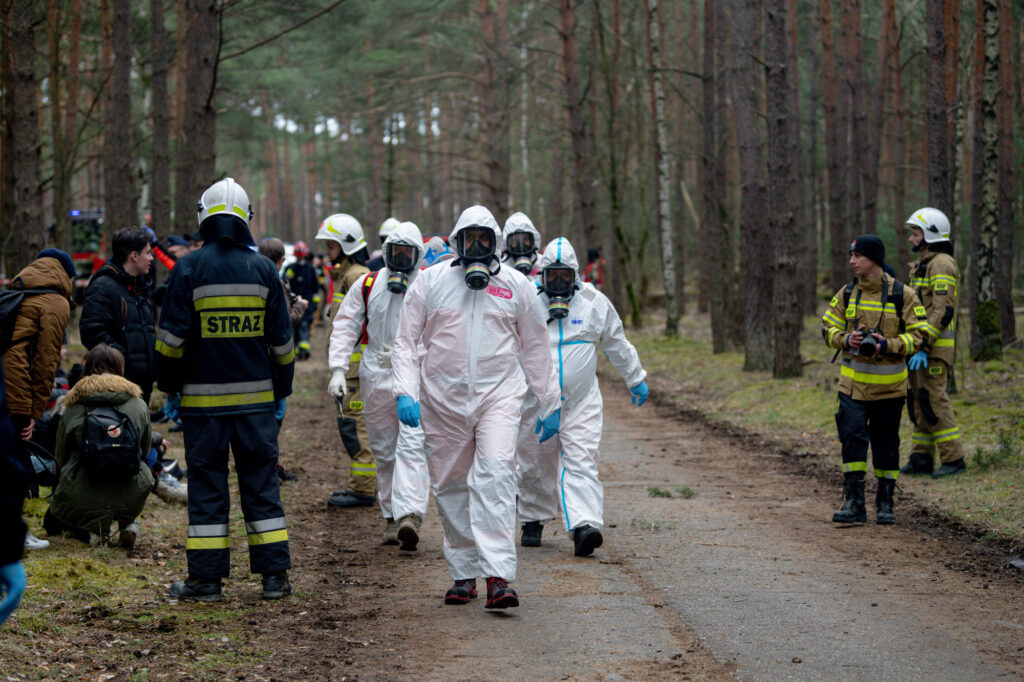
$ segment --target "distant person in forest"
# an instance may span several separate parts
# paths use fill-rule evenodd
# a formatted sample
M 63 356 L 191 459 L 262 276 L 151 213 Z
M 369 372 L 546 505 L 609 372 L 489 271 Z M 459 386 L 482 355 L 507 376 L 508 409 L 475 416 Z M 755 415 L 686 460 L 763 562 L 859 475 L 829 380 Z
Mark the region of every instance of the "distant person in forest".
M 921 346 L 909 359 L 908 413 L 914 426 L 910 459 L 900 472 L 907 474 L 931 474 L 935 479 L 956 474 L 966 469 L 960 442 L 960 433 L 947 391 L 947 379 L 954 358 L 959 296 L 960 272 L 953 255 L 948 217 L 941 211 L 933 208 L 922 208 L 912 214 L 905 224 L 911 231 L 909 239 L 914 251 L 920 254 L 919 259 L 910 264 L 910 286 L 914 288 L 927 314 Z M 935 450 L 939 453 L 940 467 L 933 474 Z
M 595 247 L 590 247 L 587 252 L 588 254 L 588 262 L 582 273 L 582 281 L 587 282 L 595 286 L 600 291 L 603 286 L 603 280 L 604 270 L 606 263 L 604 259 L 600 256 L 599 249 Z
M 835 294 L 822 318 L 822 335 L 828 345 L 842 353 L 837 409 L 835 419 L 842 448 L 842 464 L 844 475 L 844 505 L 832 517 L 834 523 L 866 522 L 865 483 L 868 447 L 870 443 L 877 485 L 875 521 L 879 524 L 895 524 L 893 492 L 899 473 L 899 426 L 906 394 L 907 378 L 906 358 L 920 348 L 926 317 L 914 290 L 884 272 L 886 247 L 877 235 L 860 235 L 850 246 L 850 265 L 857 277 Z

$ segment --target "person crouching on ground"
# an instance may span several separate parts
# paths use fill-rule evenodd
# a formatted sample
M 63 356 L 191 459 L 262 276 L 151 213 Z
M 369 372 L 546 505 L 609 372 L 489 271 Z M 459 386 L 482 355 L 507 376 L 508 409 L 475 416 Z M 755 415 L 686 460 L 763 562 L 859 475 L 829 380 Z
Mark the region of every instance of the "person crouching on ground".
M 135 520 L 142 510 L 155 482 L 152 471 L 140 461 L 152 444 L 148 405 L 142 399 L 142 388 L 123 377 L 125 357 L 113 346 L 98 344 L 85 357 L 83 378 L 70 390 L 65 399 L 65 410 L 58 427 L 55 457 L 60 469 L 60 475 L 43 522 L 44 529 L 51 535 L 66 533 L 77 539 L 94 544 L 110 538 L 112 523 L 116 521 L 119 529 L 118 545 L 128 549 L 134 548 L 138 530 Z M 94 433 L 98 424 L 109 438 L 97 440 Z M 115 448 L 124 451 L 121 461 L 111 453 Z
M 424 439 L 433 489 L 445 532 L 444 552 L 454 585 L 445 596 L 445 604 L 465 604 L 476 595 L 476 577 L 485 576 L 488 590 L 486 608 L 518 607 L 518 594 L 507 585 L 516 578 L 516 550 L 514 542 L 516 493 L 515 453 L 522 403 L 527 390 L 524 372 L 542 407 L 535 431 L 545 440 L 557 433 L 560 414 L 559 388 L 548 347 L 546 315 L 534 287 L 520 272 L 499 262 L 501 231 L 491 212 L 481 205 L 464 210 L 448 240 L 456 245 L 458 259 L 422 270 L 405 295 L 392 359 L 398 418 L 409 427 L 419 426 L 421 404 Z

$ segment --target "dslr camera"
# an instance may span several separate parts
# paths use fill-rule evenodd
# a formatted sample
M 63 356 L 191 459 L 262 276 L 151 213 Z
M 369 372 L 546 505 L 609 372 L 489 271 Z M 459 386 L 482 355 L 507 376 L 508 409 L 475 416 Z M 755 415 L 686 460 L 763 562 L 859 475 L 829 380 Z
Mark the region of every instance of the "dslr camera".
M 864 337 L 859 347 L 859 355 L 865 357 L 872 357 L 877 353 L 879 342 L 872 335 L 880 332 L 873 328 L 868 328 L 866 329 L 861 329 L 864 335 Z

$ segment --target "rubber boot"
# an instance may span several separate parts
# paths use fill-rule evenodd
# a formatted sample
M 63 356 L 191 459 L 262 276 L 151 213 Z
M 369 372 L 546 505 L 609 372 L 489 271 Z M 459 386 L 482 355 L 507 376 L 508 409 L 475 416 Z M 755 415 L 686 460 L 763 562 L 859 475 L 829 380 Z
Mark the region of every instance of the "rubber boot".
M 900 469 L 900 473 L 906 475 L 931 474 L 933 470 L 933 459 L 930 454 L 918 452 L 913 452 L 910 456 L 908 463 Z
M 893 511 L 893 495 L 896 483 L 894 479 L 883 478 L 879 478 L 877 482 L 878 484 L 876 495 L 876 523 L 882 525 L 891 525 L 895 523 L 895 517 Z
M 833 514 L 832 522 L 847 523 L 866 522 L 866 512 L 865 491 L 864 472 L 850 472 L 845 474 L 844 489 L 845 501 L 840 510 Z

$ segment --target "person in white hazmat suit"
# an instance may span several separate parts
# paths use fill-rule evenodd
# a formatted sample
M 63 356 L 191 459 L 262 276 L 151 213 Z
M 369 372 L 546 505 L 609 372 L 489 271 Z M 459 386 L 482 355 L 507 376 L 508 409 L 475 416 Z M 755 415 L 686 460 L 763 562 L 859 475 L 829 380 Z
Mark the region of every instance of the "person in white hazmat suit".
M 515 519 L 516 492 L 515 449 L 527 376 L 542 407 L 543 418 L 533 428 L 545 440 L 557 433 L 560 410 L 558 383 L 547 346 L 546 316 L 534 286 L 519 272 L 497 260 L 501 233 L 489 209 L 476 205 L 463 211 L 450 237 L 459 257 L 423 270 L 406 295 L 393 354 L 394 389 L 399 417 L 407 425 L 417 425 L 421 416 L 433 490 L 444 528 L 444 552 L 454 585 L 445 595 L 445 604 L 465 604 L 476 595 L 476 577 L 487 578 L 487 609 L 519 606 L 518 594 L 508 586 L 516 574 Z
M 516 212 L 507 219 L 502 232 L 505 246 L 503 254 L 503 262 L 515 268 L 527 277 L 531 276 L 541 243 L 541 235 L 528 216 L 521 212 Z
M 389 232 L 383 247 L 384 269 L 361 276 L 355 281 L 334 318 L 329 348 L 330 394 L 338 399 L 344 399 L 351 352 L 365 329 L 367 338 L 359 370 L 359 377 L 364 402 L 363 413 L 369 443 L 377 462 L 378 498 L 386 525 L 382 544 L 400 544 L 401 550 L 414 551 L 418 542 L 420 524 L 425 515 L 429 494 L 429 474 L 424 450 L 422 430 L 399 423 L 392 394 L 392 352 L 398 327 L 399 315 L 407 288 L 419 275 L 418 267 L 424 248 L 420 230 L 413 222 L 401 222 Z
M 522 542 L 523 546 L 540 546 L 543 522 L 561 515 L 564 530 L 573 532 L 575 556 L 588 556 L 603 543 L 603 488 L 598 476 L 599 448 L 602 432 L 603 404 L 596 374 L 598 347 L 603 350 L 630 390 L 632 402 L 639 407 L 647 400 L 646 373 L 633 346 L 626 338 L 620 318 L 608 298 L 591 284 L 579 281 L 577 254 L 567 239 L 558 237 L 546 247 L 539 260 L 541 300 L 548 310 L 549 348 L 555 364 L 563 400 L 559 435 L 544 443 L 538 443 L 521 428 L 518 446 L 519 495 L 518 510 L 523 529 Z

